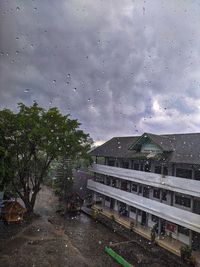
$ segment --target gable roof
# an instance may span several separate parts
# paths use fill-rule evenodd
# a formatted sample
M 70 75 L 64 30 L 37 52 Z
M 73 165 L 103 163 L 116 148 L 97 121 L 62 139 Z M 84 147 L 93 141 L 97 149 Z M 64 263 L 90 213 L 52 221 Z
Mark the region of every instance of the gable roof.
M 174 141 L 169 137 L 158 135 L 157 135 L 149 133 L 145 133 L 140 137 L 139 137 L 137 141 L 129 147 L 131 148 L 129 149 L 134 149 L 137 145 L 141 145 L 145 140 L 146 138 L 152 142 L 153 143 L 157 145 L 161 150 L 166 152 L 173 151 L 172 141 Z
M 177 163 L 200 164 L 200 133 L 176 134 L 154 135 L 156 134 L 146 133 L 151 140 L 156 144 L 160 146 L 163 150 L 164 154 L 163 154 L 166 161 Z M 131 149 L 137 143 L 141 136 L 129 136 L 127 137 L 115 137 L 111 139 L 102 145 L 91 151 L 90 155 L 94 156 L 105 157 L 128 158 L 136 158 L 144 156 L 145 157 L 144 153 L 138 153 Z

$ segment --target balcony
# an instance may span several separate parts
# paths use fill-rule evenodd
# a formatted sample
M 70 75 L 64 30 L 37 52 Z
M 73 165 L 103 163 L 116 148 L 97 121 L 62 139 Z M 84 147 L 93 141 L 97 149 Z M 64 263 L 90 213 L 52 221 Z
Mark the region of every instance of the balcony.
M 142 210 L 159 217 L 187 228 L 200 233 L 200 215 L 171 206 L 166 205 L 162 203 L 152 200 L 127 192 L 108 186 L 95 182 L 91 180 L 88 180 L 87 188 L 91 190 L 110 197 L 117 200 Z
M 163 189 L 172 191 L 197 197 L 200 197 L 200 181 L 182 178 L 180 178 L 172 176 L 167 176 L 163 177 L 162 175 L 158 174 L 134 170 L 108 166 L 105 165 L 95 164 L 89 169 L 94 172 L 107 175 L 134 182 L 154 187 L 163 188 Z

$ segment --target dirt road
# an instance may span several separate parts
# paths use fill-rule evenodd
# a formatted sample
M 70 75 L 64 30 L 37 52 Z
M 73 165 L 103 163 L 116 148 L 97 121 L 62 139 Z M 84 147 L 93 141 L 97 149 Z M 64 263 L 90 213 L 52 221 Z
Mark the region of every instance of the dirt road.
M 79 267 L 94 266 L 117 266 L 109 256 L 104 253 L 104 246 L 109 244 L 109 242 L 123 241 L 122 237 L 119 237 L 104 226 L 96 223 L 86 216 L 87 215 L 81 214 L 80 216 L 68 218 L 62 218 L 58 215 L 55 212 L 58 206 L 58 201 L 50 189 L 44 186 L 42 190 L 39 194 L 35 208 L 35 212 L 40 214 L 40 217 L 36 219 L 30 224 L 20 228 L 18 233 L 4 241 L 4 244 L 1 244 L 0 257 L 0 267 L 28 267 L 32 266 L 43 267 L 81 266 Z M 11 224 L 6 227 L 13 227 Z

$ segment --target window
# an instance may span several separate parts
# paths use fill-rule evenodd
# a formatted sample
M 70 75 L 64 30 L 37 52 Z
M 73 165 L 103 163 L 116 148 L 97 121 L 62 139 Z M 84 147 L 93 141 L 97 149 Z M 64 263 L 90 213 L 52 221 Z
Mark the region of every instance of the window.
M 155 173 L 160 174 L 161 174 L 161 166 L 155 166 Z
M 114 166 L 115 165 L 115 161 L 113 160 L 108 160 L 108 166 Z
M 109 202 L 110 202 L 110 197 L 106 196 L 105 195 L 105 200 Z
M 138 163 L 134 163 L 133 168 L 135 170 L 139 170 L 139 164 Z
M 137 192 L 137 188 L 138 188 L 137 184 L 132 183 L 132 188 L 131 186 L 132 191 Z
M 159 199 L 160 199 L 160 189 L 154 189 L 153 192 L 153 197 Z
M 111 183 L 111 178 L 110 177 L 106 177 L 106 185 L 109 185 L 110 187 Z
M 194 173 L 194 179 L 196 180 L 200 180 L 200 170 L 195 170 Z
M 163 173 L 164 175 L 168 175 L 168 169 L 165 165 L 163 168 Z
M 167 201 L 167 192 L 168 191 L 164 190 L 162 192 L 162 199 L 163 201 Z
M 159 217 L 155 216 L 156 215 L 151 215 L 151 220 L 154 222 L 158 222 L 159 221 Z
M 136 208 L 134 207 L 130 207 L 130 211 L 134 213 L 136 213 Z
M 139 186 L 139 192 L 141 195 L 142 191 L 142 186 Z
M 185 178 L 192 179 L 192 170 L 187 169 L 177 168 L 176 171 L 176 176 L 179 177 Z
M 181 226 L 178 226 L 178 232 L 187 236 L 189 236 L 189 229 L 186 228 Z
M 129 166 L 129 162 L 124 162 L 123 160 L 122 164 L 122 168 L 127 168 L 128 170 Z
M 187 197 L 179 195 L 175 195 L 175 204 L 181 205 L 186 207 L 190 207 L 191 205 L 191 199 Z
M 162 173 L 162 167 L 160 166 L 155 166 L 155 173 L 160 174 Z M 163 173 L 164 175 L 168 175 L 168 169 L 165 165 L 163 168 Z
M 142 212 L 139 208 L 137 212 L 138 216 L 141 216 Z

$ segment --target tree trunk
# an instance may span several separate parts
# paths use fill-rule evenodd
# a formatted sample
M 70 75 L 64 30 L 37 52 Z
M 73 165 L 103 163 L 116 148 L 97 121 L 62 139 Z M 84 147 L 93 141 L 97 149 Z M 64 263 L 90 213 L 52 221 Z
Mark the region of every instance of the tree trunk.
M 30 198 L 30 192 L 25 192 L 23 197 L 22 198 L 23 201 L 27 210 L 28 215 L 29 214 L 32 214 L 34 210 L 35 200 L 36 202 L 36 197 L 39 191 L 40 191 L 40 187 L 37 187 L 33 192 L 32 196 L 31 197 L 31 201 Z

